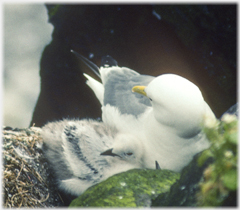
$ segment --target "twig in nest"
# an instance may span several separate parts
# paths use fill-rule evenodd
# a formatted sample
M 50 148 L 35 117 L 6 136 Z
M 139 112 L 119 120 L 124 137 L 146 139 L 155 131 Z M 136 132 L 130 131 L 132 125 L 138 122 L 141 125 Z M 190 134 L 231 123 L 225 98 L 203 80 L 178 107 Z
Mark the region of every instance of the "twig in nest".
M 20 175 L 24 165 L 23 162 L 22 162 L 20 170 L 16 178 L 17 181 Z

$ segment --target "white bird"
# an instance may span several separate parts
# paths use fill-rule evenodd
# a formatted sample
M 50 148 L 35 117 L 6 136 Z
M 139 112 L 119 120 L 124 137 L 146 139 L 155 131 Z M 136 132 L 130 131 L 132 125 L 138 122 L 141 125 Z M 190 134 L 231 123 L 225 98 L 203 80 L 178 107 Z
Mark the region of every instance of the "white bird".
M 104 123 L 117 129 L 121 132 L 130 133 L 138 139 L 142 139 L 142 143 L 145 151 L 144 165 L 150 168 L 155 168 L 154 162 L 157 161 L 162 169 L 167 169 L 175 171 L 179 171 L 190 162 L 193 156 L 197 153 L 209 147 L 209 143 L 202 129 L 206 119 L 216 120 L 215 116 L 203 97 L 201 92 L 197 86 L 188 80 L 180 76 L 173 74 L 164 74 L 157 77 L 142 75 L 126 67 L 111 66 L 104 66 L 99 69 L 96 65 L 74 51 L 71 51 L 75 54 L 96 72 L 99 72 L 102 83 L 98 82 L 88 75 L 84 74 L 87 79 L 87 85 L 91 88 L 102 105 L 102 119 Z
M 49 123 L 42 128 L 43 146 L 43 151 L 55 176 L 57 185 L 60 190 L 67 194 L 78 196 L 91 186 L 102 181 L 115 174 L 135 168 L 144 168 L 143 158 L 144 150 L 140 143 L 141 141 L 130 134 L 118 133 L 118 131 L 104 124 L 104 123 L 91 120 L 66 120 L 53 122 Z

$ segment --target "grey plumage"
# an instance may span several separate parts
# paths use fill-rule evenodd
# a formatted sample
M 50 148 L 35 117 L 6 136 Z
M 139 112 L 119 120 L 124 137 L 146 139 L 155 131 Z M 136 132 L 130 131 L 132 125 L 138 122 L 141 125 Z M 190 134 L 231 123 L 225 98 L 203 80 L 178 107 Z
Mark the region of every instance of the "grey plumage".
M 135 141 L 134 137 L 127 134 L 120 134 L 112 128 L 110 128 L 101 122 L 90 120 L 63 120 L 49 123 L 43 127 L 42 131 L 43 143 L 44 141 L 43 148 L 44 154 L 48 160 L 55 174 L 55 175 L 59 189 L 67 193 L 77 196 L 83 193 L 89 187 L 105 179 L 114 174 L 134 168 L 139 168 L 144 167 L 143 158 L 143 152 L 138 148 L 139 140 Z M 100 155 L 109 149 L 113 150 L 116 154 L 115 156 L 105 155 Z
M 156 77 L 147 75 L 142 75 L 137 72 L 126 67 L 121 68 L 117 66 L 117 62 L 110 56 L 106 56 L 102 61 L 102 66 L 115 66 L 106 74 L 103 82 L 104 86 L 104 93 L 102 104 L 104 106 L 108 104 L 113 107 L 117 107 L 121 114 L 129 114 L 137 116 L 143 113 L 147 108 L 151 106 L 150 101 L 145 97 L 136 93 L 132 93 L 132 87 L 139 85 L 144 85 L 146 86 Z M 101 79 L 102 79 L 99 72 L 99 68 L 92 62 L 86 58 L 75 51 L 71 50 L 72 54 L 73 53 L 81 60 Z M 88 79 L 89 80 L 88 75 L 84 74 Z
M 157 161 L 162 169 L 168 169 L 176 171 L 181 171 L 183 167 L 189 163 L 195 154 L 209 147 L 209 143 L 206 136 L 202 131 L 202 127 L 210 121 L 216 121 L 216 117 L 204 99 L 200 89 L 192 82 L 178 75 L 172 74 L 165 74 L 154 77 L 146 75 L 141 75 L 137 72 L 126 67 L 112 66 L 113 67 L 105 66 L 99 68 L 95 66 L 101 77 L 101 83 L 97 81 L 89 75 L 83 74 L 87 79 L 86 84 L 92 89 L 102 106 L 102 119 L 105 124 L 116 128 L 121 132 L 126 132 L 133 135 L 137 138 L 142 138 L 143 146 L 146 152 L 145 157 L 146 166 L 149 168 L 156 168 L 154 162 Z M 88 65 L 89 60 L 85 59 L 84 62 Z M 142 94 L 137 97 L 137 93 Z
M 134 71 L 125 67 L 121 68 L 121 72 L 117 67 L 108 73 L 106 78 L 106 82 L 104 86 L 104 106 L 108 104 L 118 108 L 121 114 L 129 114 L 137 116 L 143 113 L 146 109 L 146 108 L 151 106 L 149 99 L 139 94 L 132 92 L 132 87 L 139 85 L 148 85 L 154 78 L 153 76 L 141 75 Z

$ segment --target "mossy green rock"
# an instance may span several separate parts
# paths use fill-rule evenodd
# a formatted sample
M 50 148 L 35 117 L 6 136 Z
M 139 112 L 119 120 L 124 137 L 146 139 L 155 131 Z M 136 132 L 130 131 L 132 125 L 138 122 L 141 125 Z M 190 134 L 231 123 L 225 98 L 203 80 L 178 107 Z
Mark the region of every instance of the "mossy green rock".
M 70 207 L 130 207 L 149 207 L 151 204 L 151 200 L 157 196 L 162 193 L 168 192 L 170 188 L 176 181 L 179 177 L 179 173 L 174 172 L 166 170 L 156 170 L 138 169 L 134 169 L 129 171 L 115 175 L 100 183 L 91 187 L 80 196 L 71 202 Z
M 229 114 L 225 115 L 216 123 L 210 124 L 204 128 L 206 134 L 211 144 L 210 148 L 194 156 L 192 161 L 183 169 L 179 180 L 174 183 L 169 191 L 160 195 L 152 200 L 152 207 L 161 207 L 165 206 L 178 207 L 186 206 L 191 207 L 215 207 L 220 206 L 224 207 L 237 206 L 237 191 L 238 185 L 237 178 L 238 164 L 237 145 L 238 127 L 237 110 L 229 113 L 237 113 L 233 115 Z

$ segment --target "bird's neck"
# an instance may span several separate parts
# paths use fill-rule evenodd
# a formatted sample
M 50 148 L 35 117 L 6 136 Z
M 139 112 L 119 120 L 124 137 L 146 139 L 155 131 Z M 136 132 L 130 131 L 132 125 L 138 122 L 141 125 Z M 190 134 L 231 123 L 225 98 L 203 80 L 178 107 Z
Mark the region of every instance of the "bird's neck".
M 176 171 L 180 171 L 185 164 L 190 161 L 194 152 L 196 148 L 194 150 L 194 141 L 190 142 L 186 139 L 185 139 L 178 135 L 176 131 L 172 127 L 168 125 L 160 124 L 155 118 L 152 110 L 149 110 L 148 114 L 145 115 L 144 124 L 145 128 L 144 131 L 145 139 L 150 139 L 148 140 L 152 142 L 144 141 L 145 154 L 146 154 L 145 160 L 145 164 L 147 168 L 155 169 L 155 161 L 158 161 L 162 169 L 168 169 Z M 187 151 L 189 147 L 191 151 Z
M 201 130 L 201 126 L 204 114 L 204 110 L 202 107 L 198 108 L 188 107 L 190 108 L 180 108 L 182 107 L 177 108 L 172 105 L 173 106 L 165 107 L 158 107 L 154 109 L 152 109 L 152 117 L 157 121 L 159 125 L 166 127 L 174 133 L 180 137 L 186 138 L 190 138 L 193 136 L 198 134 Z

